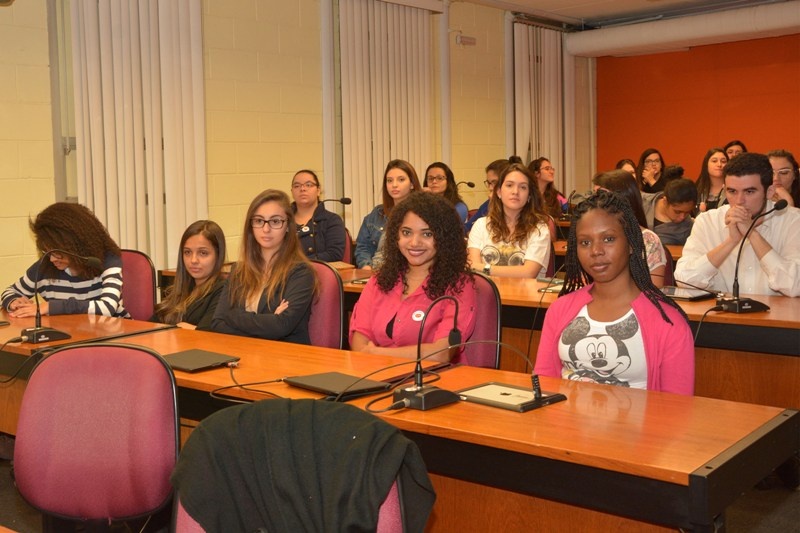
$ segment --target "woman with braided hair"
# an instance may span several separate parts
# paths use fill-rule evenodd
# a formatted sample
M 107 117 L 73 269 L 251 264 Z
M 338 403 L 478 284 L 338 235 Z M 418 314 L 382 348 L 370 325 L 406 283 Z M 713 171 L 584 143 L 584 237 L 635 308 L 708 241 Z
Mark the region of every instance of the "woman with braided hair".
M 567 248 L 565 282 L 559 297 L 547 310 L 537 354 L 535 373 L 547 376 L 691 395 L 694 389 L 694 345 L 687 317 L 680 307 L 667 297 L 652 283 L 645 256 L 645 248 L 639 224 L 628 202 L 615 193 L 599 190 L 576 207 L 571 225 Z

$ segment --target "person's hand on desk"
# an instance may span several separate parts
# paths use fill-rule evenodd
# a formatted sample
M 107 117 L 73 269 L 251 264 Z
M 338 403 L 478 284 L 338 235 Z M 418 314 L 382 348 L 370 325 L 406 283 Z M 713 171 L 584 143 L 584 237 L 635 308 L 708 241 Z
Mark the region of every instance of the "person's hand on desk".
M 15 310 L 19 307 L 26 304 L 32 303 L 32 300 L 25 296 L 20 296 L 9 303 L 7 310 L 10 313 Z
M 184 322 L 180 322 L 175 325 L 178 327 L 184 329 L 190 330 L 194 330 L 198 327 L 197 326 L 190 323 Z
M 19 298 L 13 302 L 9 307 L 13 308 L 13 310 L 9 310 L 9 315 L 16 318 L 32 317 L 36 315 L 36 303 L 26 298 L 27 302 L 19 303 L 24 298 Z M 49 314 L 49 304 L 46 300 L 42 300 L 39 307 L 41 315 L 45 316 Z

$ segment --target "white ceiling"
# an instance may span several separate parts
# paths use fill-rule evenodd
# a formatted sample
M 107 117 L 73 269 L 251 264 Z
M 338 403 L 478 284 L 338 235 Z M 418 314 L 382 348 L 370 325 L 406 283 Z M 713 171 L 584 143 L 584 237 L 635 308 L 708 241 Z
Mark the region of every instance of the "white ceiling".
M 468 0 L 475 3 L 487 5 L 506 10 L 528 14 L 538 18 L 564 23 L 574 27 L 586 29 L 705 13 L 769 3 L 778 3 L 786 0 L 600 0 Z

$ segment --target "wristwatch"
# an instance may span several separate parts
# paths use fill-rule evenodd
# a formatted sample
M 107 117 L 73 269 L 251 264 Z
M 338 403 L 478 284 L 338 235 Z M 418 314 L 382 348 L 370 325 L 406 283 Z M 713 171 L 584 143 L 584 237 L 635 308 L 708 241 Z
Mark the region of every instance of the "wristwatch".
M 491 275 L 491 264 L 487 263 L 485 263 L 483 269 L 483 273 L 488 276 L 489 275 Z

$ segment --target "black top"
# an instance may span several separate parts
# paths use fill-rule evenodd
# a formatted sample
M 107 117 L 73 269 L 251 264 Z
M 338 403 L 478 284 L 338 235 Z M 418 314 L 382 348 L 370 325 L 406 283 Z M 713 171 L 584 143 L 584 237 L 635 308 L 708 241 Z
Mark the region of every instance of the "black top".
M 221 295 L 226 282 L 222 279 L 217 279 L 214 285 L 206 296 L 194 302 L 187 308 L 182 321 L 195 325 L 198 330 L 210 330 L 212 320 L 216 310 L 220 295 Z
M 339 215 L 325 209 L 324 204 L 320 202 L 314 212 L 311 219 L 303 225 L 298 224 L 297 233 L 300 240 L 301 248 L 307 257 L 327 262 L 343 260 L 344 256 L 346 234 L 344 223 Z M 296 203 L 292 203 L 292 208 L 296 213 Z
M 305 263 L 297 263 L 291 271 L 282 298 L 288 301 L 289 307 L 277 316 L 273 311 L 281 302 L 279 293 L 269 295 L 269 302 L 266 294 L 262 294 L 258 304 L 257 312 L 249 312 L 241 305 L 232 305 L 229 298 L 229 287 L 227 282 L 219 300 L 210 329 L 217 332 L 304 344 L 310 344 L 308 325 L 315 284 L 315 277 L 311 267 Z

